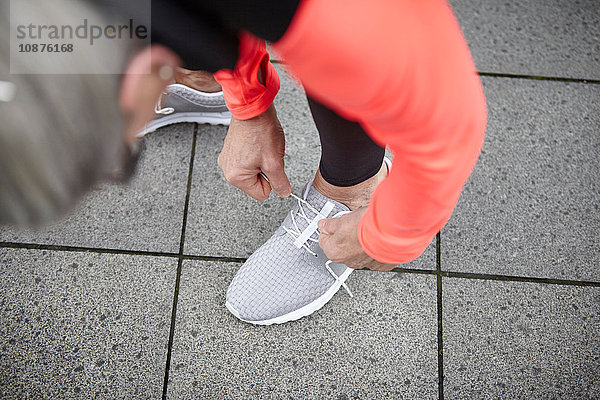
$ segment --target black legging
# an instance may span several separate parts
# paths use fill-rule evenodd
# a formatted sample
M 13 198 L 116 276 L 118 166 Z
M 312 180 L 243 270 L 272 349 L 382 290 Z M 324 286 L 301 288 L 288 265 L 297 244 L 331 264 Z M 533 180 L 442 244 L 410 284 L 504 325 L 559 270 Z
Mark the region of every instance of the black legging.
M 351 186 L 363 182 L 376 174 L 381 169 L 385 153 L 385 149 L 374 143 L 363 129 L 359 123 L 345 119 L 332 110 L 308 97 L 308 103 L 316 126 L 319 132 L 322 152 L 319 168 L 322 176 L 329 183 L 336 186 Z

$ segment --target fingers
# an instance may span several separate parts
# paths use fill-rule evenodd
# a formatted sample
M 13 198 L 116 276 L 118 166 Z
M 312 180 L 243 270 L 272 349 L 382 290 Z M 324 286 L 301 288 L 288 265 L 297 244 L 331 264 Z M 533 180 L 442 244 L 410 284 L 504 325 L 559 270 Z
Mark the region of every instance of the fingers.
M 337 247 L 331 243 L 332 237 L 330 234 L 325 233 L 321 233 L 318 239 L 319 245 L 327 257 L 333 262 L 337 262 L 335 259 L 337 255 L 338 251 Z
M 269 183 L 263 176 L 250 173 L 250 174 L 229 170 L 224 172 L 226 180 L 232 185 L 241 190 L 253 198 L 259 201 L 263 201 L 267 199 L 271 190 L 271 187 Z
M 160 45 L 152 45 L 143 50 L 134 57 L 128 66 L 122 80 L 119 97 L 120 108 L 125 118 L 126 139 L 133 144 L 137 139 L 137 135 L 144 127 L 150 121 L 155 117 L 154 106 L 164 89 L 172 78 L 176 66 L 180 64 L 178 56 L 170 50 Z
M 257 200 L 265 200 L 273 189 L 280 197 L 288 197 L 291 193 L 291 186 L 284 169 L 285 140 L 283 130 L 277 118 L 275 109 L 272 104 L 265 112 L 251 119 L 243 120 L 232 119 L 218 162 L 225 175 L 227 181 Z
M 225 176 L 227 181 L 253 198 L 260 201 L 266 200 L 272 190 L 281 197 L 288 197 L 291 193 L 291 186 L 285 173 L 278 179 L 273 179 L 273 175 L 268 175 L 266 172 L 265 175 L 261 174 L 255 175 L 247 175 L 243 176 L 234 174 Z M 276 182 L 279 186 L 278 187 L 274 186 Z
M 344 260 L 342 260 L 345 254 L 345 250 L 343 245 L 348 243 L 340 243 L 341 238 L 335 233 L 338 233 L 337 226 L 339 219 L 323 219 L 318 222 L 318 226 L 321 232 L 321 233 L 318 239 L 319 245 L 326 255 L 330 260 L 337 263 Z
M 275 193 L 281 197 L 288 197 L 291 193 L 291 185 L 287 176 L 284 170 L 284 163 L 282 159 L 281 160 L 271 161 L 265 162 L 262 168 L 263 172 L 268 179 L 268 183 Z
M 364 214 L 364 210 L 358 210 L 338 218 L 323 219 L 318 222 L 318 226 L 321 232 L 319 239 L 319 245 L 329 259 L 335 263 L 344 264 L 353 269 L 362 269 L 366 268 L 378 271 L 389 271 L 395 266 L 381 263 L 375 260 L 365 253 L 358 240 L 356 233 L 357 228 L 360 217 Z
M 259 175 L 255 175 L 253 181 L 249 180 L 248 184 L 245 188 L 241 187 L 239 188 L 253 198 L 259 201 L 263 201 L 267 199 L 271 191 L 271 187 L 269 183 L 263 176 Z
M 335 233 L 340 222 L 340 218 L 331 218 L 327 219 L 323 219 L 318 222 L 318 226 L 322 234 L 326 235 L 330 235 Z

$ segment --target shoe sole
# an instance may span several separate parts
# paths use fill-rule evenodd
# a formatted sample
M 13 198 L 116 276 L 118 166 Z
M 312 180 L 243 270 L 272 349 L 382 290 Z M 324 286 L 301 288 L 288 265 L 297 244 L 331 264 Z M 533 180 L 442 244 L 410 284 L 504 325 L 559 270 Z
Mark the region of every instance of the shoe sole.
M 229 126 L 231 119 L 231 115 L 229 112 L 215 113 L 205 113 L 193 112 L 191 113 L 178 113 L 171 116 L 164 117 L 153 121 L 147 124 L 144 130 L 137 134 L 138 138 L 153 132 L 162 127 L 178 123 L 193 123 Z
M 349 275 L 355 270 L 348 268 L 340 277 L 325 293 L 315 300 L 297 310 L 281 316 L 267 320 L 259 321 L 246 320 L 240 317 L 239 313 L 233 307 L 230 303 L 226 301 L 226 307 L 234 316 L 244 322 L 257 325 L 264 325 L 281 324 L 292 321 L 308 316 L 322 308 L 326 304 L 328 303 L 341 287 L 341 283 L 346 281 Z

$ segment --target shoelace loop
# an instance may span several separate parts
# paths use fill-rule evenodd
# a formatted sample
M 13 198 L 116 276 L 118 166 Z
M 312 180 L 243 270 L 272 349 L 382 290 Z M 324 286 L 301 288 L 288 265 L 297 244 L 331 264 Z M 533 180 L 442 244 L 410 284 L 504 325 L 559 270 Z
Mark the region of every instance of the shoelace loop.
M 169 94 L 167 92 L 163 92 L 155 106 L 154 110 L 156 114 L 161 115 L 167 115 L 171 114 L 175 112 L 175 109 L 172 107 L 168 107 L 162 108 L 163 97 Z

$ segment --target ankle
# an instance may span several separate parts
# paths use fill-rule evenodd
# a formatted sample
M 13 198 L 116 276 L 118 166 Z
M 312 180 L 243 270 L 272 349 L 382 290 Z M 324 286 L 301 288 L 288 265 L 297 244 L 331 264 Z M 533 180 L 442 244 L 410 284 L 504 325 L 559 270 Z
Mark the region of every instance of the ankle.
M 175 75 L 175 82 L 189 87 L 202 92 L 213 93 L 221 91 L 222 89 L 221 85 L 216 81 L 212 73 L 204 71 L 192 71 L 181 68 L 177 68 Z
M 340 202 L 348 207 L 353 211 L 359 208 L 368 206 L 371 197 L 375 189 L 380 182 L 388 176 L 388 166 L 384 163 L 376 175 L 356 185 L 345 187 L 336 186 L 329 183 L 324 179 L 319 170 L 316 173 L 313 185 L 317 191 L 330 198 Z

